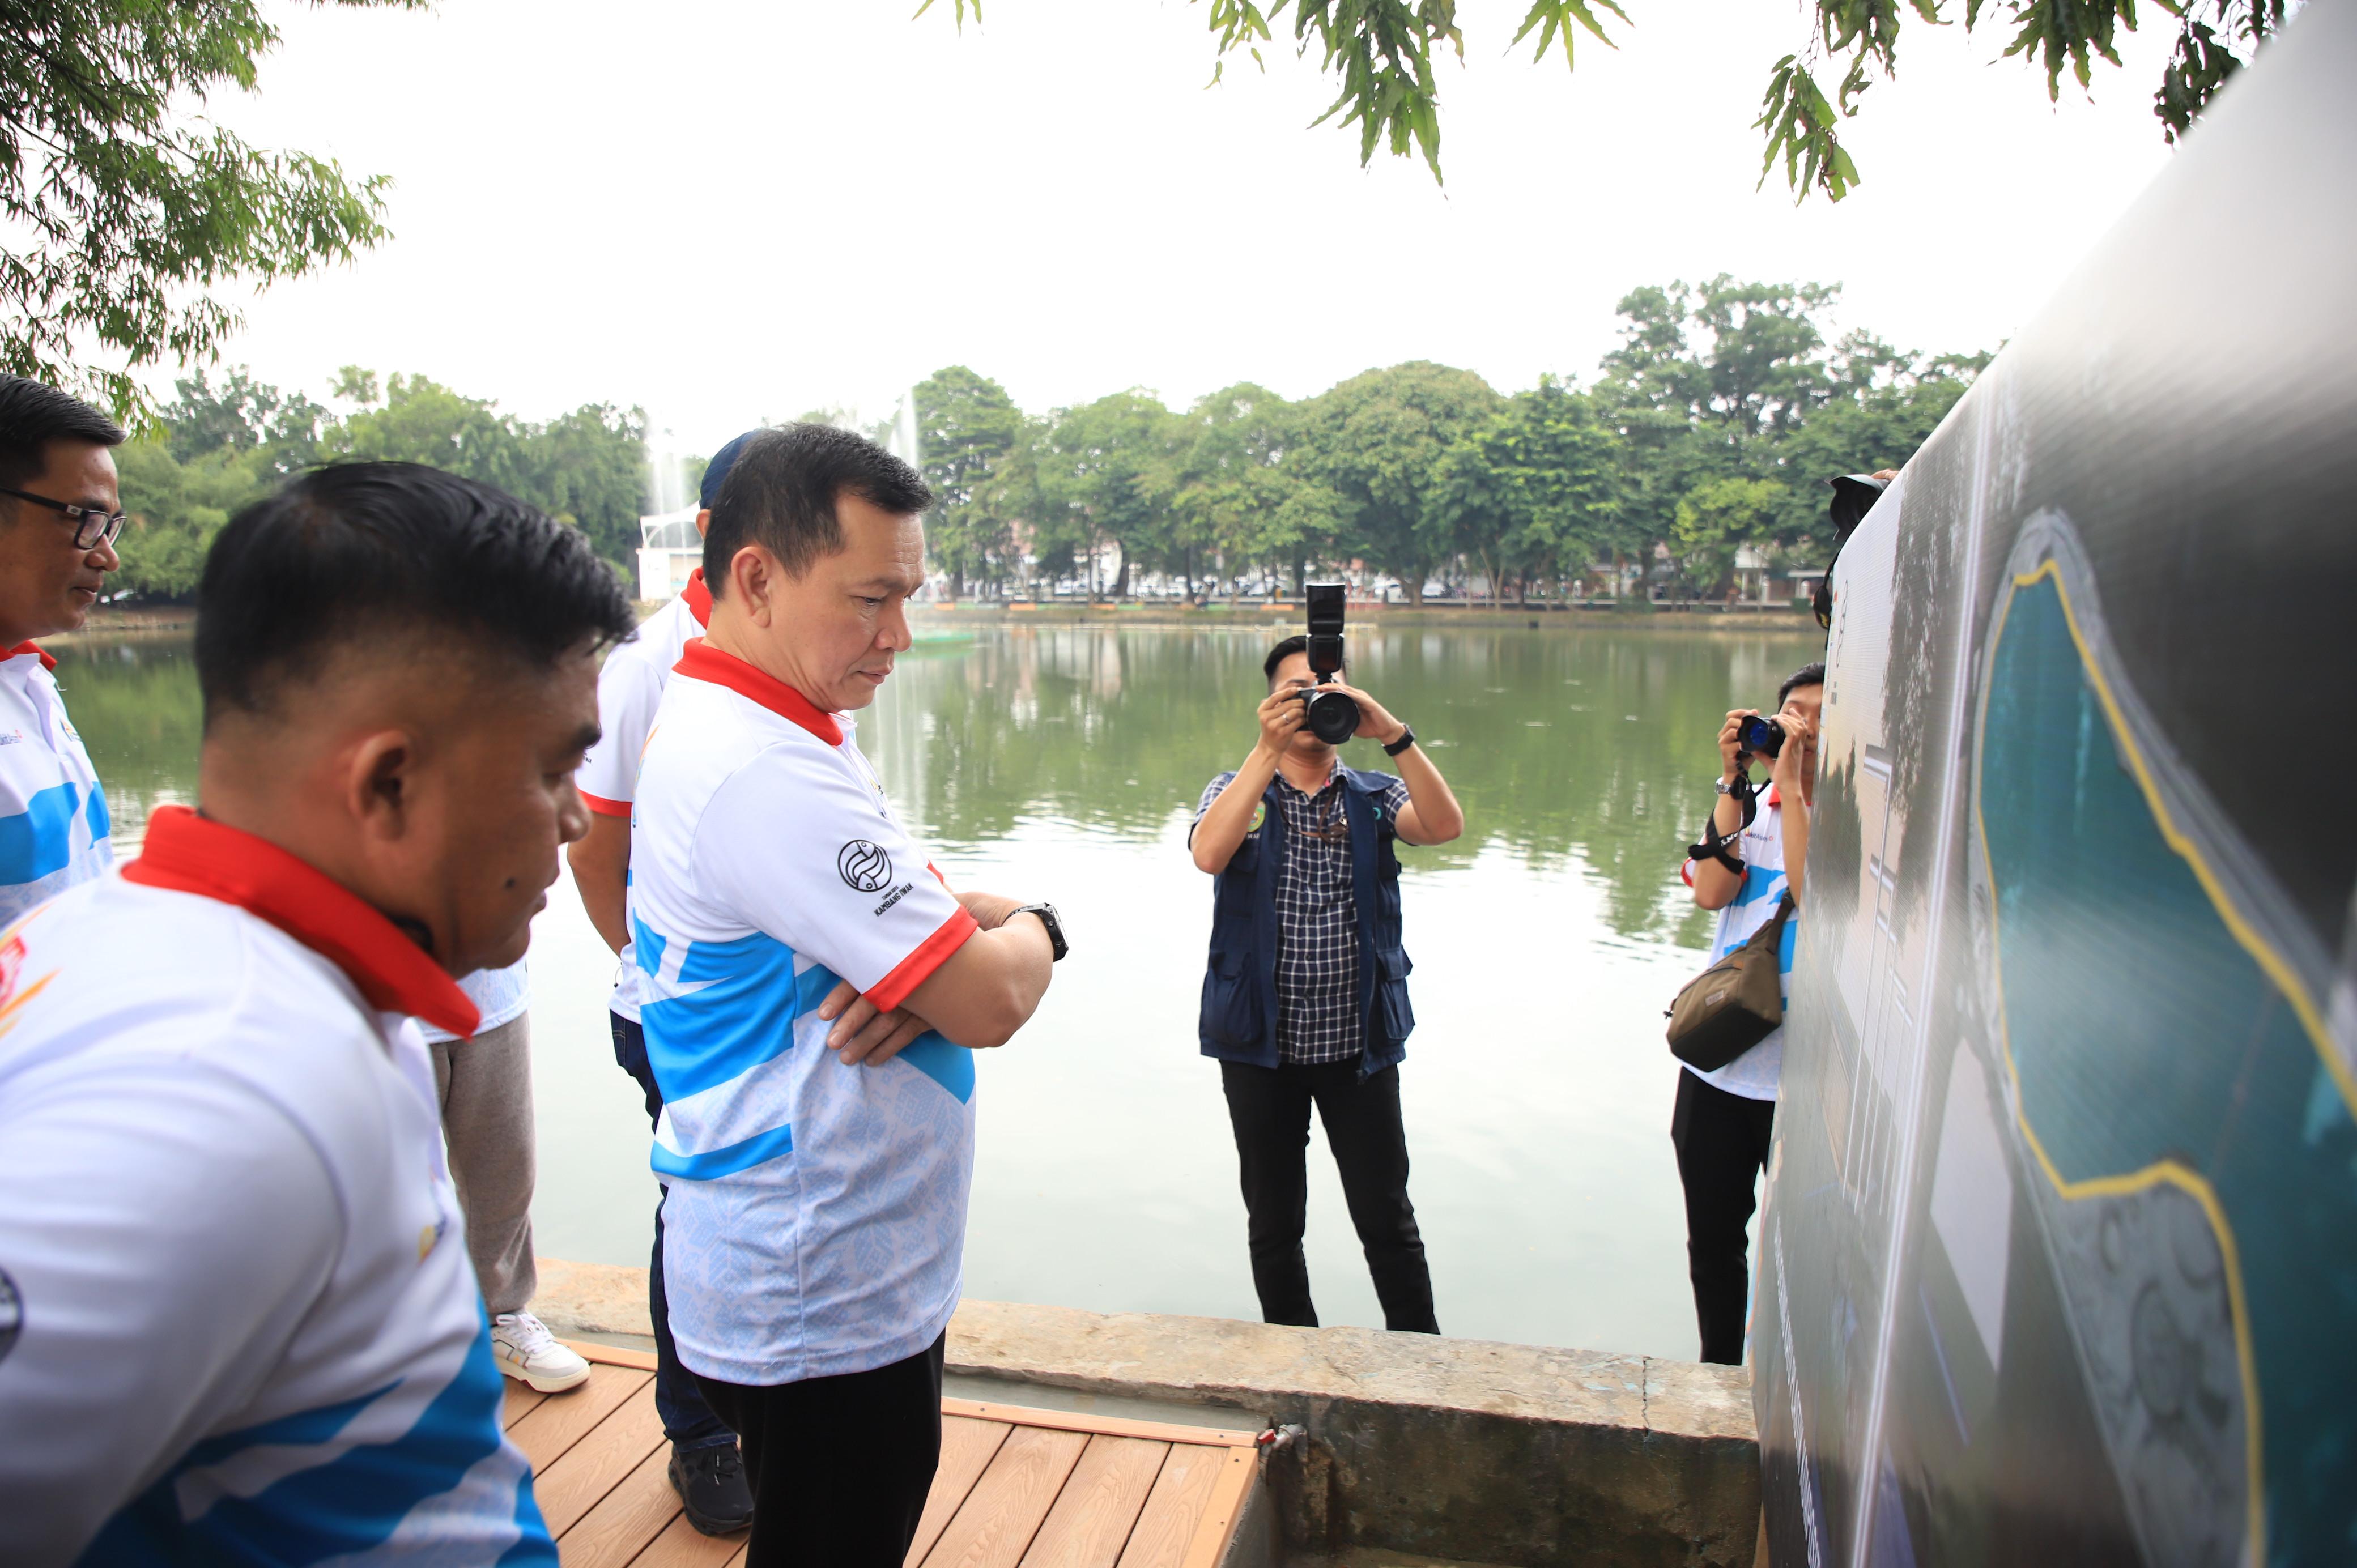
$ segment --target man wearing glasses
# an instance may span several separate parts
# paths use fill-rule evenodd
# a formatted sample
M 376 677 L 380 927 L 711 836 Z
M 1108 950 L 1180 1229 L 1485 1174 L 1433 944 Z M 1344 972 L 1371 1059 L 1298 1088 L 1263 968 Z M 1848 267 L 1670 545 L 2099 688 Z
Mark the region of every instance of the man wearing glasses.
M 64 888 L 102 875 L 113 863 L 108 808 L 98 779 L 49 671 L 55 662 L 33 639 L 80 628 L 119 560 L 113 545 L 124 523 L 112 448 L 124 440 L 124 432 L 94 409 L 38 381 L 0 375 L 0 926 L 9 923 Z
M 1312 682 L 1305 637 L 1278 641 L 1263 664 L 1270 693 L 1258 705 L 1259 738 L 1239 769 L 1217 776 L 1202 793 L 1189 843 L 1196 866 L 1215 877 L 1214 922 L 1200 1018 L 1201 1051 L 1219 1059 L 1240 1161 L 1252 1271 L 1265 1322 L 1317 1326 L 1304 1253 L 1309 1117 L 1313 1102 L 1325 1130 L 1389 1330 L 1438 1333 L 1426 1255 L 1406 1187 L 1409 1169 L 1397 1071 L 1415 1017 L 1408 1003 L 1396 842 L 1432 846 L 1459 836 L 1465 818 L 1451 790 L 1410 729 L 1364 692 L 1333 682 L 1361 710 L 1357 736 L 1379 745 L 1401 769 L 1399 776 L 1345 768 L 1337 750 L 1306 727 L 1303 694 Z

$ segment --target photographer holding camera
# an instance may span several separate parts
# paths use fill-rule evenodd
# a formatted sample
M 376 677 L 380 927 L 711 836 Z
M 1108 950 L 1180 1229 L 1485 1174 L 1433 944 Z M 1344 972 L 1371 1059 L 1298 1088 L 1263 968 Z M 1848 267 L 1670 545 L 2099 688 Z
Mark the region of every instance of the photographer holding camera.
M 1697 906 L 1720 914 L 1709 955 L 1714 965 L 1777 919 L 1786 897 L 1801 897 L 1816 770 L 1817 733 L 1825 672 L 1823 663 L 1810 663 L 1783 682 L 1772 718 L 1747 709 L 1729 712 L 1717 738 L 1722 765 L 1717 800 L 1702 842 L 1682 868 Z M 1682 1063 L 1672 1131 L 1686 1209 L 1690 1274 L 1704 1362 L 1740 1364 L 1749 1288 L 1747 1227 L 1756 1209 L 1755 1187 L 1769 1157 L 1781 1076 L 1781 1026 L 1711 1072 Z M 1787 993 L 1797 928 L 1788 918 L 1781 931 L 1777 964 Z M 1763 798 L 1756 798 L 1749 773 L 1755 759 L 1770 765 L 1771 779 Z
M 1407 1192 L 1408 1164 L 1396 1070 L 1415 1020 L 1407 994 L 1396 841 L 1421 845 L 1446 843 L 1463 832 L 1463 811 L 1411 730 L 1368 694 L 1331 678 L 1343 671 L 1341 585 L 1310 585 L 1310 634 L 1280 640 L 1264 660 L 1270 693 L 1258 706 L 1259 737 L 1240 768 L 1216 777 L 1203 793 L 1189 843 L 1196 865 L 1214 876 L 1215 911 L 1200 1027 L 1202 1053 L 1219 1059 L 1240 1160 L 1254 1282 L 1267 1323 L 1317 1326 L 1304 1254 L 1308 1121 L 1313 1103 L 1325 1128 L 1389 1329 L 1437 1333 L 1426 1259 Z M 1399 760 L 1401 777 L 1345 768 L 1336 747 L 1355 732 Z

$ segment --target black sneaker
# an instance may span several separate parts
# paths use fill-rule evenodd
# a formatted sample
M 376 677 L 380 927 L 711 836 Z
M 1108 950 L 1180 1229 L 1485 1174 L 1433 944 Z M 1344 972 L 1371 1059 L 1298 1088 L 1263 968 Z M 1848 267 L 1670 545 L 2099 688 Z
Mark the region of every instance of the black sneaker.
M 753 1521 L 754 1507 L 738 1446 L 733 1442 L 688 1449 L 674 1447 L 668 1466 L 669 1479 L 683 1501 L 685 1515 L 695 1530 L 712 1537 L 743 1530 Z

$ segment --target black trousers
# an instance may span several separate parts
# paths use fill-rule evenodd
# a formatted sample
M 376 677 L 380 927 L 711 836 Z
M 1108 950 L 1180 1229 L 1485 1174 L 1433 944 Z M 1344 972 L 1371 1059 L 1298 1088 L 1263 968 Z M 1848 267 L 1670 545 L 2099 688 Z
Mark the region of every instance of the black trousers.
M 1688 1235 L 1689 1270 L 1700 1336 L 1700 1360 L 1733 1365 L 1741 1362 L 1749 1287 L 1747 1228 L 1756 1209 L 1755 1188 L 1770 1152 L 1775 1103 L 1726 1092 L 1681 1068 L 1671 1132 L 1684 1190 Z
M 940 1456 L 945 1334 L 916 1356 L 873 1370 L 766 1387 L 737 1385 L 695 1375 L 710 1407 L 738 1434 L 755 1510 L 745 1568 L 900 1568 L 918 1529 Z
M 1222 1061 L 1222 1083 L 1240 1158 L 1253 1276 L 1265 1322 L 1317 1326 L 1303 1248 L 1307 1196 L 1306 1153 L 1313 1102 L 1335 1157 L 1347 1201 L 1389 1329 L 1437 1334 L 1427 1262 L 1407 1190 L 1409 1165 L 1402 1119 L 1398 1069 L 1389 1068 L 1360 1081 L 1356 1061 L 1268 1069 Z

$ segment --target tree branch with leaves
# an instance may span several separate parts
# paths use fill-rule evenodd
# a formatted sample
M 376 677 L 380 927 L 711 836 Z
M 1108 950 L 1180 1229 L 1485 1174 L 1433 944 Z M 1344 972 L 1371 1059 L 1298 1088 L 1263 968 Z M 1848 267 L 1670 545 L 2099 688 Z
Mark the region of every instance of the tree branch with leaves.
M 0 369 L 91 395 L 127 417 L 149 412 L 135 371 L 150 363 L 207 363 L 242 317 L 210 292 L 236 279 L 264 285 L 350 258 L 383 239 L 384 178 L 348 179 L 337 163 L 305 153 L 263 151 L 204 117 L 203 105 L 221 90 L 253 91 L 260 59 L 280 40 L 257 0 L 0 0 Z M 339 5 L 421 7 L 426 0 L 335 0 Z

